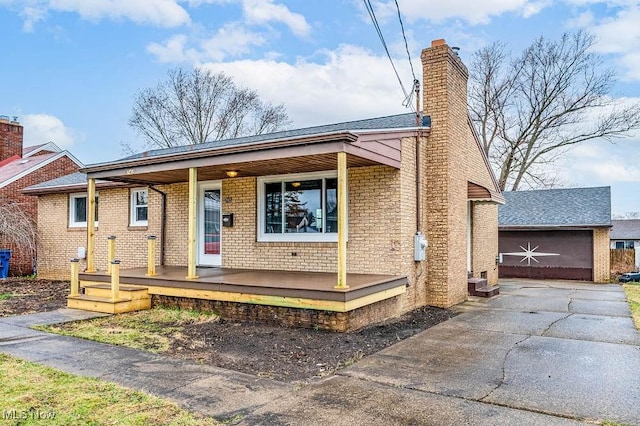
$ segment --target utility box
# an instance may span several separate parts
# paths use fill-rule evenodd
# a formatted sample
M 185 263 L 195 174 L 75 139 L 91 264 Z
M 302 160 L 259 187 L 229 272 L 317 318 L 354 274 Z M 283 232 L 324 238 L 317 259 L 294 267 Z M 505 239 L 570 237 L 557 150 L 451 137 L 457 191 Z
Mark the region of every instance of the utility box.
M 425 236 L 421 232 L 417 232 L 414 236 L 414 261 L 424 261 L 426 258 L 426 251 L 428 244 Z
M 222 215 L 222 226 L 225 227 L 232 227 L 233 225 L 233 213 L 226 213 Z
M 0 249 L 0 279 L 8 277 L 9 271 L 10 260 L 12 251 L 9 249 Z

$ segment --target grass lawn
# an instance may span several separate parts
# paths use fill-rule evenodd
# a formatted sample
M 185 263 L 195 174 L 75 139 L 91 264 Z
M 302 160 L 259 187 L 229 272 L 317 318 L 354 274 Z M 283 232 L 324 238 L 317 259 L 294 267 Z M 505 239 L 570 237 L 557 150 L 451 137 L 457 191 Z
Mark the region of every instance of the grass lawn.
M 629 301 L 630 307 L 636 328 L 640 331 L 640 283 L 630 283 L 628 284 L 624 284 L 623 287 L 626 293 L 627 299 Z
M 178 334 L 181 326 L 211 321 L 216 321 L 220 318 L 215 314 L 210 312 L 164 308 L 160 307 L 149 310 L 128 313 L 57 325 L 33 327 L 39 330 L 82 338 L 95 341 L 159 353 L 169 350 L 169 339 L 165 336 Z
M 76 376 L 47 367 L 14 358 L 0 353 L 0 424 L 10 424 L 31 425 L 36 424 L 59 425 L 84 424 L 91 425 L 113 425 L 117 424 L 138 425 L 156 424 L 161 425 L 214 425 L 219 424 L 213 419 L 192 414 L 165 400 L 95 379 Z

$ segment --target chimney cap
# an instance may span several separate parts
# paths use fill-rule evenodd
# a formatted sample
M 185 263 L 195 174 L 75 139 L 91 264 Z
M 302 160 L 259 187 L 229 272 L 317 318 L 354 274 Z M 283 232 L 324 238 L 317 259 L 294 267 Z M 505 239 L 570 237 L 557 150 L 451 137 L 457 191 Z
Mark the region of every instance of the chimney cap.
M 431 45 L 431 47 L 441 46 L 442 45 L 446 45 L 446 43 L 445 39 L 435 39 L 437 40 L 432 40 Z

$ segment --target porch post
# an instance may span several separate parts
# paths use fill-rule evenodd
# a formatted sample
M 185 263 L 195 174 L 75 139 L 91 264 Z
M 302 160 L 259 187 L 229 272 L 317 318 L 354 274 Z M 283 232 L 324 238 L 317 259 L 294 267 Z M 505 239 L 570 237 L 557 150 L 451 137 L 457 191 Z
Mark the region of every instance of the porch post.
M 95 178 L 89 178 L 87 188 L 87 209 L 86 213 L 87 229 L 87 254 L 86 252 L 87 259 L 86 272 L 91 273 L 96 272 L 95 263 L 95 213 L 96 209 L 95 200 Z
M 115 242 L 116 236 L 112 236 L 107 237 L 108 242 L 107 249 L 107 272 L 110 276 L 112 270 L 112 266 L 111 262 L 115 259 Z
M 338 177 L 337 181 L 338 203 L 338 280 L 335 289 L 344 289 L 348 288 L 346 277 L 347 273 L 347 214 L 348 210 L 347 201 L 347 159 L 345 151 L 337 153 L 338 167 Z
M 186 279 L 197 279 L 196 270 L 196 244 L 197 222 L 197 168 L 191 167 L 189 170 L 189 183 L 188 216 L 188 273 Z

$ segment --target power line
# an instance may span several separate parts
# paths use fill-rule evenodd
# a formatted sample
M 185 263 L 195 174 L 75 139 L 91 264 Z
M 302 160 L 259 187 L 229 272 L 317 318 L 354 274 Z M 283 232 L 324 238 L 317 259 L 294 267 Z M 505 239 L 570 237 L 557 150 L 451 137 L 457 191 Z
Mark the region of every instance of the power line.
M 398 17 L 400 23 L 402 35 L 404 40 L 406 50 L 414 82 L 417 81 L 414 70 L 413 66 L 406 36 L 405 31 L 398 2 L 399 1 L 395 0 L 395 4 L 397 9 Z
M 382 44 L 403 92 L 405 99 L 403 102 L 403 106 L 410 107 L 413 111 L 413 106 L 411 102 L 411 99 L 413 95 L 412 93 L 408 93 L 403 84 L 395 65 L 391 56 L 379 24 L 376 17 L 372 6 L 370 0 L 363 0 L 364 5 L 367 10 Z

